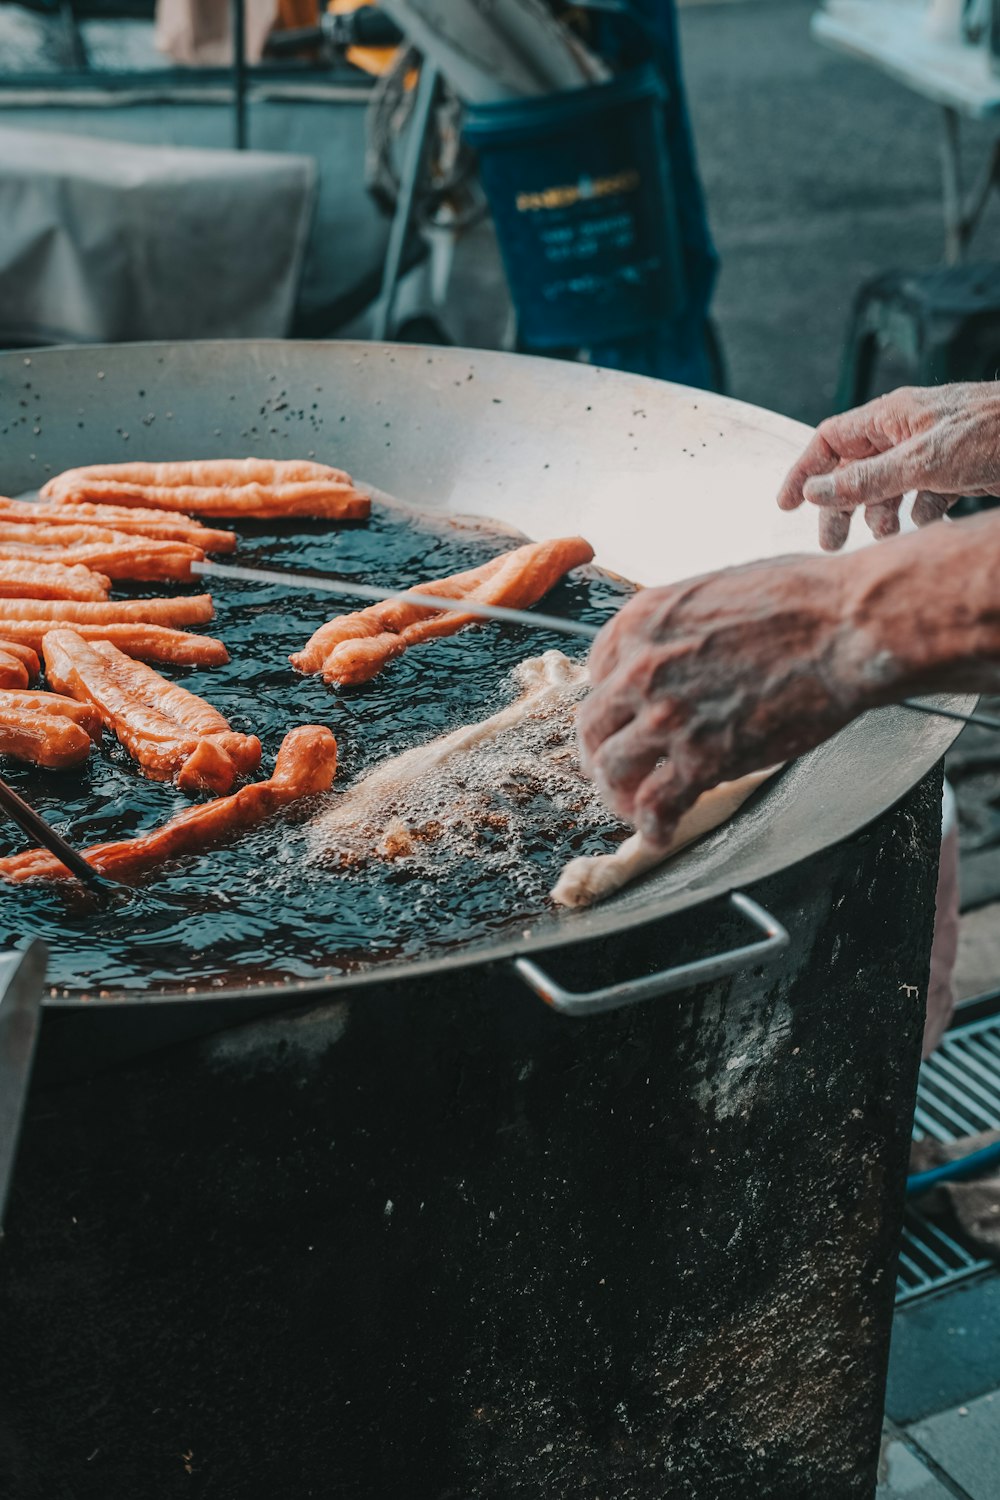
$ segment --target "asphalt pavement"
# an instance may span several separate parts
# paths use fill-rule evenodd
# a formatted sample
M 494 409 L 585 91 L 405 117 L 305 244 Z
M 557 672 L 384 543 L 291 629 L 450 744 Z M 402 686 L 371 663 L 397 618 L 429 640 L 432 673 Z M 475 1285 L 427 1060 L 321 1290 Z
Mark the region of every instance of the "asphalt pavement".
M 820 47 L 808 33 L 814 5 L 799 0 L 746 0 L 683 7 L 680 14 L 684 68 L 700 164 L 722 265 L 715 310 L 729 366 L 731 394 L 813 423 L 831 411 L 844 336 L 855 291 L 870 277 L 885 270 L 931 268 L 941 262 L 943 243 L 939 147 L 941 129 L 939 109 L 868 66 Z M 1000 239 L 1000 200 L 995 196 L 973 248 L 973 258 L 994 259 Z M 970 176 L 991 138 L 987 127 L 970 125 L 964 128 Z M 904 371 L 886 369 L 886 386 L 898 384 Z

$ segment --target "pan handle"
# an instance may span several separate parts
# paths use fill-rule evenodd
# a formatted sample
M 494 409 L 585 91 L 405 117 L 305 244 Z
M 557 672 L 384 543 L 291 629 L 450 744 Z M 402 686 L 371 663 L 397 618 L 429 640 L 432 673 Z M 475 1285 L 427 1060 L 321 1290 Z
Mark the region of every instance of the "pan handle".
M 598 1014 L 659 997 L 664 994 L 727 975 L 751 963 L 770 959 L 789 944 L 789 933 L 777 919 L 744 892 L 734 891 L 729 894 L 730 903 L 765 935 L 763 939 L 717 954 L 653 974 L 588 992 L 577 992 L 563 988 L 535 963 L 525 958 L 514 959 L 513 966 L 524 983 L 560 1014 L 578 1017 Z

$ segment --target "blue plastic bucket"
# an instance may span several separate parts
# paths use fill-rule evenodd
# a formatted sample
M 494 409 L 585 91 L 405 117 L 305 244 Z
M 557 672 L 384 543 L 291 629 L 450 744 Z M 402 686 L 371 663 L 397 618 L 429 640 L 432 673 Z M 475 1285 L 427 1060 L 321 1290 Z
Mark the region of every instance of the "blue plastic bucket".
M 653 66 L 645 65 L 604 84 L 550 95 L 470 108 L 464 134 L 478 152 L 481 178 L 493 215 L 511 293 L 518 312 L 520 343 L 533 347 L 582 346 L 636 334 L 677 313 L 684 303 L 683 273 L 663 116 L 666 88 Z

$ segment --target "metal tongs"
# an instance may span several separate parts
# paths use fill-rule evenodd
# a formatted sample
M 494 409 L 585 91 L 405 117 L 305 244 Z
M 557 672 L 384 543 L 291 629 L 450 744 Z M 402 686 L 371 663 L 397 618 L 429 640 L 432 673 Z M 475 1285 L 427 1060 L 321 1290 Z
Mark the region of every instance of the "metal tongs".
M 104 899 L 115 890 L 115 884 L 100 873 L 4 780 L 0 777 L 0 809 L 25 832 L 59 859 L 88 890 Z
M 548 630 L 592 642 L 599 633 L 600 627 L 540 612 L 516 609 L 465 599 L 452 599 L 408 589 L 390 589 L 312 574 L 279 571 L 196 560 L 191 565 L 192 574 L 243 582 L 273 584 L 302 591 L 326 593 L 378 603 L 402 599 L 423 608 L 469 615 L 484 619 Z M 979 713 L 967 714 L 908 698 L 900 701 L 900 706 L 933 717 L 939 717 L 1000 732 L 1000 719 Z

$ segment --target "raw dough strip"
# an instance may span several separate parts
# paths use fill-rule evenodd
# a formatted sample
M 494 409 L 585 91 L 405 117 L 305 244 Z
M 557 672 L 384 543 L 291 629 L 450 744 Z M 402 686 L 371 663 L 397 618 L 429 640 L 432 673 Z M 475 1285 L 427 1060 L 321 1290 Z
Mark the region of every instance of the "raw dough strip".
M 304 649 L 289 659 L 300 672 L 322 672 L 325 681 L 341 686 L 354 685 L 370 680 L 391 660 L 416 643 L 456 633 L 467 625 L 482 623 L 478 616 L 439 612 L 398 599 L 333 619 L 316 631 Z M 537 602 L 570 570 L 593 559 L 593 548 L 581 537 L 531 543 L 496 557 L 481 567 L 416 587 L 419 593 L 525 609 Z
M 312 462 L 250 459 L 147 463 L 90 466 L 68 471 L 49 481 L 41 491 L 42 499 L 68 503 L 91 502 L 147 506 L 218 518 L 277 519 L 294 516 L 321 519 L 364 520 L 370 513 L 370 497 L 356 488 L 347 472 Z
M 258 738 L 233 732 L 223 715 L 203 700 L 126 655 L 106 641 L 85 641 L 74 629 L 50 629 L 43 644 L 47 680 L 57 691 L 94 706 L 103 721 L 147 774 L 154 780 L 174 780 L 182 790 L 192 793 L 208 789 L 218 794 L 228 792 L 239 775 L 249 775 L 259 767 L 261 748 Z
M 223 665 L 229 661 L 229 654 L 222 642 L 216 639 L 156 625 L 136 622 L 102 624 L 74 624 L 72 628 L 86 640 L 108 640 L 127 655 L 138 660 L 204 667 Z M 40 653 L 45 635 L 65 622 L 43 620 L 0 619 L 0 643 L 11 641 Z
M 100 601 L 106 599 L 110 589 L 110 578 L 81 565 L 68 566 L 61 562 L 0 560 L 0 598 L 28 598 L 61 600 Z
M 632 881 L 637 879 L 733 817 L 745 801 L 781 768 L 772 767 L 717 786 L 702 794 L 680 820 L 667 847 L 655 847 L 636 831 L 611 854 L 578 857 L 568 862 L 552 890 L 551 897 L 558 904 L 576 908 L 586 907 L 606 898 Z
M 210 594 L 172 598 L 166 597 L 142 600 L 87 602 L 35 599 L 4 600 L 0 605 L 0 613 L 9 619 L 28 620 L 48 620 L 75 624 L 142 623 L 166 625 L 174 628 L 206 623 L 214 617 L 214 608 Z
M 237 537 L 232 531 L 207 528 L 190 516 L 168 512 L 161 509 L 146 509 L 112 505 L 98 505 L 82 502 L 75 504 L 49 504 L 0 498 L 0 522 L 58 528 L 89 527 L 145 536 L 153 539 L 180 541 L 200 548 L 205 552 L 232 552 L 237 544 Z
M 287 733 L 279 750 L 272 778 L 245 786 L 232 795 L 188 809 L 156 829 L 131 839 L 92 846 L 84 851 L 86 859 L 108 877 L 126 879 L 168 859 L 205 850 L 225 841 L 229 836 L 258 825 L 297 800 L 330 789 L 336 771 L 337 749 L 335 737 L 327 727 L 306 724 Z M 55 880 L 69 878 L 67 869 L 45 850 L 35 850 L 0 860 L 0 877 L 16 882 L 32 879 Z

